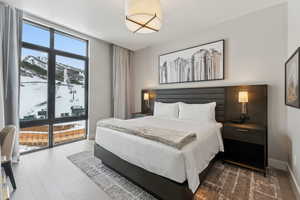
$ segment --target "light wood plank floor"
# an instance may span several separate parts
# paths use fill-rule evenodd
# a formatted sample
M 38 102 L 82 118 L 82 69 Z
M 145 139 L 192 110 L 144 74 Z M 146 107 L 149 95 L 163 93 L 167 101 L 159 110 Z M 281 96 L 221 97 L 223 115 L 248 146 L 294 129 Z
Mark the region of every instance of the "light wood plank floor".
M 45 150 L 21 156 L 21 160 L 19 164 L 14 166 L 14 172 L 17 184 L 17 190 L 11 194 L 13 200 L 111 200 L 108 196 L 82 172 L 66 158 L 66 157 L 75 153 L 93 149 L 93 142 L 89 141 L 81 141 L 70 144 L 59 146 L 49 150 Z
M 52 149 L 44 150 L 22 156 L 19 164 L 14 166 L 14 172 L 17 184 L 17 190 L 11 194 L 12 200 L 111 200 L 98 186 L 66 158 L 66 157 L 75 153 L 93 149 L 93 141 L 81 141 L 74 143 L 60 146 Z M 286 172 L 278 172 L 280 185 L 283 191 L 283 196 L 287 199 L 291 200 L 295 199 Z

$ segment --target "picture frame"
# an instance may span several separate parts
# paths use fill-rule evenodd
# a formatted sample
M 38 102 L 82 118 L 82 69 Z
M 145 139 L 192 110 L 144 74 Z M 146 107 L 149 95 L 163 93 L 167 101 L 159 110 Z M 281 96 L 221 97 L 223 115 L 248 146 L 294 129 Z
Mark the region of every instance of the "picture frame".
M 299 99 L 300 91 L 300 61 L 300 48 L 298 48 L 286 62 L 285 65 L 285 105 L 297 108 L 300 108 L 300 97 Z
M 158 66 L 159 64 L 159 84 L 185 83 L 190 82 L 200 82 L 204 81 L 225 80 L 225 39 L 215 41 L 195 46 L 175 51 L 164 54 L 159 55 Z

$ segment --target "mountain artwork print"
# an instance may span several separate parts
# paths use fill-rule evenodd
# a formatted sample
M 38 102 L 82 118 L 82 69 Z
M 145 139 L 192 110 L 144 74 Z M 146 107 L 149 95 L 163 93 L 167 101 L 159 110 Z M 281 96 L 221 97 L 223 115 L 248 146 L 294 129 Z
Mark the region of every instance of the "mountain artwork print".
M 215 80 L 224 80 L 224 40 L 214 42 L 173 52 L 165 54 L 159 56 L 159 83 L 161 84 L 176 83 L 193 82 Z

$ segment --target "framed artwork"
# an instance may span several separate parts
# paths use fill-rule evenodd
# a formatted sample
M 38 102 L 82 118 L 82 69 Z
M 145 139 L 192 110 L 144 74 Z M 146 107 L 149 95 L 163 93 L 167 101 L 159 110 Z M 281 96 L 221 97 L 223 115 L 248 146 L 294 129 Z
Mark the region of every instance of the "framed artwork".
M 225 49 L 224 51 L 225 40 L 221 40 L 213 42 L 172 52 L 165 54 L 159 56 L 159 83 L 162 84 L 177 83 L 194 82 L 205 81 L 220 80 L 224 80 L 224 65 L 225 61 L 224 57 Z
M 300 103 L 299 98 L 300 90 L 299 86 L 300 82 L 299 83 L 300 71 L 300 67 L 299 63 L 300 57 L 300 48 L 298 48 L 295 53 L 291 56 L 285 64 L 285 104 L 293 107 L 300 108 Z

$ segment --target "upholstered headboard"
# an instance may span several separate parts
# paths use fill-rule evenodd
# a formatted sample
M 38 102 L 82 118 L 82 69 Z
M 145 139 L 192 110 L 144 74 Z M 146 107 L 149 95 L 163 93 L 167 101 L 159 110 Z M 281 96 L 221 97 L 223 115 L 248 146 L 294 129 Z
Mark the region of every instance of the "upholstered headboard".
M 154 101 L 169 103 L 179 102 L 183 102 L 193 104 L 215 102 L 217 103 L 216 110 L 216 120 L 220 122 L 228 121 L 233 119 L 237 119 L 240 115 L 241 106 L 238 100 L 238 92 L 242 90 L 248 91 L 249 95 L 248 112 L 250 116 L 249 122 L 258 122 L 263 125 L 267 125 L 267 85 L 250 85 L 246 86 L 230 86 L 216 87 L 194 88 L 154 89 L 147 89 L 143 90 L 141 95 L 142 99 L 142 112 L 145 113 L 149 112 L 153 112 Z M 150 95 L 150 106 L 143 100 L 143 96 L 147 91 Z
M 184 103 L 197 104 L 213 102 L 217 102 L 216 111 L 216 120 L 219 121 L 224 121 L 225 112 L 224 108 L 225 104 L 225 88 L 223 87 L 218 87 L 214 88 L 191 88 L 169 89 L 162 89 L 152 90 L 150 94 L 151 94 L 153 100 L 155 101 L 167 103 L 184 102 Z M 153 103 L 151 103 L 151 113 L 153 110 Z

